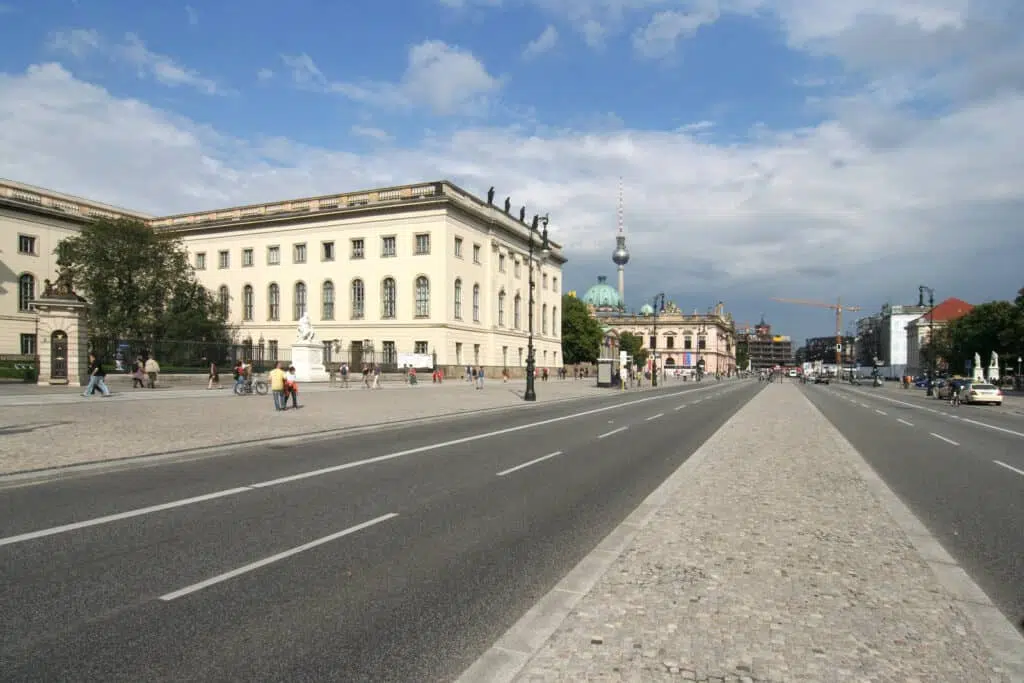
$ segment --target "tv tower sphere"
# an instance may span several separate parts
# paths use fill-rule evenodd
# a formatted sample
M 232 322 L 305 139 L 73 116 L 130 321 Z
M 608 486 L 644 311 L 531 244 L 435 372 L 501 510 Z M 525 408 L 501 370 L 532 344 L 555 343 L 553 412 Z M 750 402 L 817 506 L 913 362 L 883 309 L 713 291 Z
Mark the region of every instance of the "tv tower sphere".
M 617 237 L 617 245 L 612 257 L 614 263 L 620 266 L 626 265 L 630 259 L 630 255 L 625 244 L 625 236 L 620 233 Z

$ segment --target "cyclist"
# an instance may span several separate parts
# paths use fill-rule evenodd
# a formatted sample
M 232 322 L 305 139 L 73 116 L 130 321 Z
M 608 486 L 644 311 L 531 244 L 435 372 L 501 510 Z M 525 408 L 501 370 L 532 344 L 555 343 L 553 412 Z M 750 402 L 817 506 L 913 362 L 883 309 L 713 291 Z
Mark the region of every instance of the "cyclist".
M 957 406 L 961 405 L 960 393 L 962 385 L 958 382 L 953 382 L 950 386 L 950 406 Z

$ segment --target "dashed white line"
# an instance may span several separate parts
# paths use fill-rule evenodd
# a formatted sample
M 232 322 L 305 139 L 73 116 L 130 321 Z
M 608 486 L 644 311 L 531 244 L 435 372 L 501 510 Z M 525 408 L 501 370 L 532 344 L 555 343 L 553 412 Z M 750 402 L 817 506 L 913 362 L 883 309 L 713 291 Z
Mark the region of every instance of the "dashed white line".
M 600 435 L 596 438 L 603 439 L 608 437 L 626 430 L 629 427 L 624 426 Z
M 875 409 L 875 412 L 881 415 L 887 415 L 887 413 L 881 410 L 877 409 Z
M 688 404 L 682 404 L 673 409 L 675 410 L 673 411 L 678 411 L 683 409 L 683 408 L 687 407 Z
M 1024 470 L 1022 470 L 997 460 L 992 461 L 998 465 L 1005 468 L 1024 476 Z
M 959 446 L 959 443 L 941 435 L 930 431 L 930 435 L 936 438 L 955 446 Z
M 249 564 L 211 578 L 161 596 L 159 599 L 166 602 L 179 598 L 260 568 L 270 564 L 362 530 L 398 516 L 397 513 L 389 513 L 316 540 Z
M 907 426 L 911 427 L 915 426 L 913 424 L 903 419 L 899 418 L 898 417 L 897 421 Z
M 644 420 L 646 421 L 651 421 L 659 418 L 664 416 L 664 413 L 659 413 L 657 414 L 649 417 Z
M 497 473 L 496 476 L 504 476 L 530 466 L 557 456 L 561 455 L 563 451 L 558 451 L 539 457 L 535 459 L 511 468 L 502 471 Z

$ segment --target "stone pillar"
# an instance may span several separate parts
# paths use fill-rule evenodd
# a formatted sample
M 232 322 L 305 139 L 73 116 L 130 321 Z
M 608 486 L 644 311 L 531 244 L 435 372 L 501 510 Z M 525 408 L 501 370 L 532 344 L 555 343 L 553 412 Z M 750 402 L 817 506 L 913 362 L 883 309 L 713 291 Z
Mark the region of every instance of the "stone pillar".
M 87 320 L 88 304 L 78 296 L 45 296 L 31 302 L 38 316 L 39 385 L 57 385 L 82 386 L 87 382 L 88 368 L 88 339 Z
M 323 362 L 323 344 L 319 342 L 295 342 L 291 348 L 291 365 L 295 367 L 296 381 L 301 382 L 320 382 L 329 381 L 329 376 Z

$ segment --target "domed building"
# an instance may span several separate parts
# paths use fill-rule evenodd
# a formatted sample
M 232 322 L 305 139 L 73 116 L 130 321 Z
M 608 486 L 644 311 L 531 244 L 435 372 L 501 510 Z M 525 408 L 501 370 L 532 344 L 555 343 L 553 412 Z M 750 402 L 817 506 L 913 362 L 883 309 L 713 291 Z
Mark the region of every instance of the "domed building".
M 615 288 L 608 284 L 606 276 L 599 276 L 597 284 L 593 285 L 586 291 L 581 300 L 595 311 L 600 312 L 618 312 L 624 310 L 624 305 L 619 293 Z

